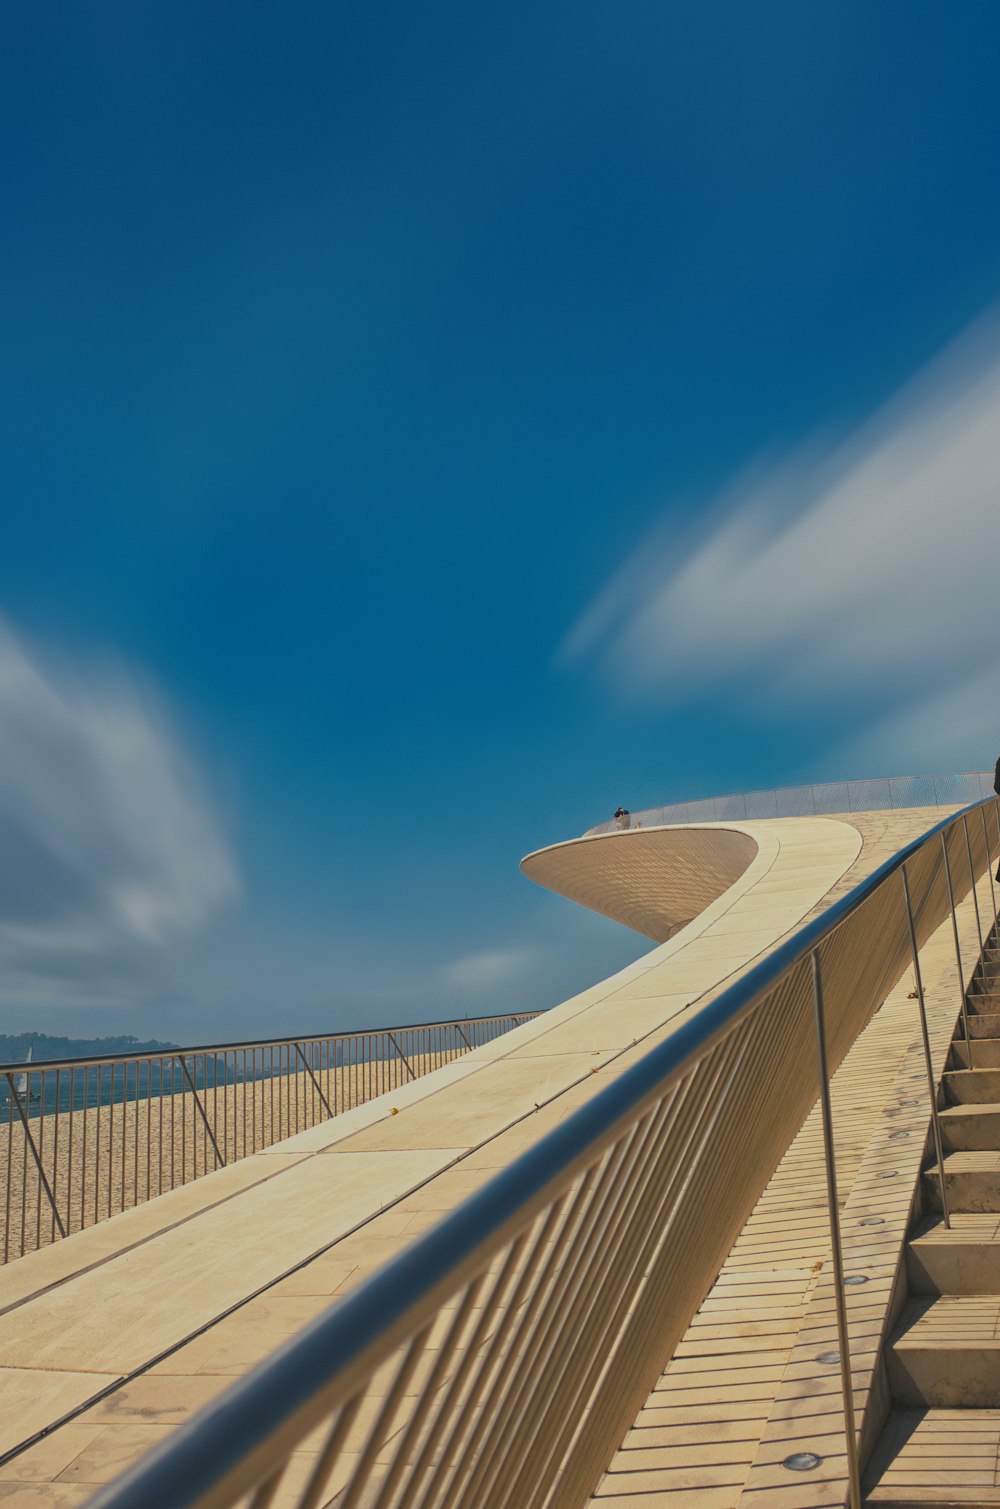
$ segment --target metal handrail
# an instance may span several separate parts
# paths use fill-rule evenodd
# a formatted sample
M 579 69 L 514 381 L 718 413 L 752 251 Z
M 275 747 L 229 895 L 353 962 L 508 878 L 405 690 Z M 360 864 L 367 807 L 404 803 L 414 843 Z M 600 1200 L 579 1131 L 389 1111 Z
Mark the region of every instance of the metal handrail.
M 688 822 L 765 819 L 787 816 L 832 815 L 927 806 L 954 805 L 987 799 L 993 790 L 994 772 L 963 772 L 933 775 L 909 775 L 820 783 L 727 794 L 660 805 L 625 814 L 623 819 L 605 821 L 586 830 L 585 838 L 615 831 Z
M 137 1503 L 219 1509 L 244 1499 L 254 1509 L 270 1504 L 292 1453 L 317 1426 L 327 1430 L 302 1490 L 282 1490 L 306 1509 L 337 1495 L 338 1509 L 365 1505 L 560 1506 L 582 1505 L 688 1323 L 776 1164 L 822 1091 L 828 1172 L 833 1162 L 826 1061 L 831 1075 L 905 968 L 919 962 L 919 949 L 991 865 L 1000 834 L 1000 808 L 979 802 L 933 826 L 785 942 L 429 1231 L 178 1430 L 164 1444 L 92 1500 L 93 1509 L 129 1509 Z M 850 1393 L 845 1307 L 838 1297 L 847 1432 L 857 1429 Z M 417 1391 L 411 1378 L 433 1326 L 436 1338 L 433 1369 Z M 361 1428 L 360 1406 L 378 1373 L 375 1424 Z M 968 846 L 968 871 L 946 871 L 949 842 L 956 862 Z M 851 1503 L 859 1503 L 855 1450 L 850 1483 Z M 817 1030 L 823 1075 L 814 1067 Z
M 507 1032 L 535 1014 L 523 1013 L 459 1019 L 357 1032 L 278 1038 L 0 1064 L 0 1261 L 8 1261 L 273 1145 L 286 1137 L 414 1079 Z
M 142 1052 L 123 1050 L 98 1056 L 70 1056 L 61 1058 L 0 1062 L 0 1075 L 23 1073 L 27 1070 L 48 1070 L 76 1068 L 117 1063 L 176 1058 L 181 1054 L 188 1056 L 257 1050 L 270 1047 L 289 1046 L 308 1041 L 334 1042 L 379 1034 L 387 1035 L 452 1027 L 456 1032 L 468 1023 L 519 1023 L 536 1013 L 499 1013 L 487 1016 L 450 1018 L 410 1024 L 381 1026 L 364 1031 L 303 1035 L 193 1045 L 185 1047 L 180 1045 Z

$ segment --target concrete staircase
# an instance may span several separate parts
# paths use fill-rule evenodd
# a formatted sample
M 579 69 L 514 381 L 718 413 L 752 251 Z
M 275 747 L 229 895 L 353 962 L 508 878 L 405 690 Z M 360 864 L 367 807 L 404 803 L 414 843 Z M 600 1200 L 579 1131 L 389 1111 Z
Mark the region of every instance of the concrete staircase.
M 886 1352 L 886 1373 L 893 1404 L 865 1475 L 865 1503 L 899 1509 L 924 1506 L 1000 1506 L 1000 945 L 994 928 L 967 995 L 970 1042 L 957 1035 L 942 1083 L 944 1103 L 940 1118 L 951 1227 L 945 1227 L 941 1214 L 941 1170 L 933 1157 L 924 1172 L 920 1208 L 906 1248 L 908 1293 Z

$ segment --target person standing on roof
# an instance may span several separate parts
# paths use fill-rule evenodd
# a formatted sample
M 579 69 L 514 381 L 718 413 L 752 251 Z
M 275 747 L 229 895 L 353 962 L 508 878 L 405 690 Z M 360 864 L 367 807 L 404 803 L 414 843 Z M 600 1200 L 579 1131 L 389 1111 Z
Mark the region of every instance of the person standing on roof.
M 620 806 L 615 810 L 614 819 L 616 826 L 620 830 L 625 830 L 630 827 L 631 817 L 628 810 Z M 1000 762 L 998 762 L 998 771 L 1000 771 Z

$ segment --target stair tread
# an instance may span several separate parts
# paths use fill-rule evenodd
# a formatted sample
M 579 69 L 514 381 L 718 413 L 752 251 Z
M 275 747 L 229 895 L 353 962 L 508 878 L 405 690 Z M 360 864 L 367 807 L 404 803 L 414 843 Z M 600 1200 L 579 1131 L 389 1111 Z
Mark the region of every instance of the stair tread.
M 1000 1213 L 964 1212 L 951 1212 L 951 1228 L 945 1225 L 943 1219 L 937 1219 L 929 1228 L 910 1238 L 908 1245 L 916 1248 L 942 1243 L 955 1244 L 965 1242 L 990 1242 L 1000 1239 Z
M 1000 1068 L 1000 1038 L 993 1036 L 983 1037 L 973 1034 L 968 1044 L 964 1039 L 955 1039 L 950 1050 L 952 1057 L 953 1068 L 950 1072 L 967 1067 L 970 1059 L 976 1068 Z
M 985 1172 L 1000 1172 L 1000 1150 L 956 1150 L 945 1153 L 946 1170 L 950 1173 Z M 938 1167 L 936 1161 L 927 1169 L 928 1173 L 937 1173 Z
M 1000 1409 L 892 1409 L 877 1444 L 865 1480 L 865 1503 L 873 1505 L 963 1505 L 969 1509 L 1000 1503 L 1000 1485 L 996 1482 L 1000 1460 Z
M 983 1100 L 991 1097 L 1000 1098 L 1000 1066 L 981 1066 L 983 1067 L 948 1069 L 945 1073 L 942 1081 L 950 1098 L 960 1100 Z M 973 1043 L 973 1063 L 975 1049 Z
M 1000 1349 L 1000 1294 L 984 1295 L 943 1295 L 910 1302 L 904 1308 L 891 1344 L 898 1351 L 912 1348 L 981 1349 L 986 1347 Z
M 1000 1101 L 997 1102 L 972 1102 L 943 1107 L 939 1111 L 939 1118 L 949 1120 L 964 1116 L 976 1116 L 1000 1113 Z

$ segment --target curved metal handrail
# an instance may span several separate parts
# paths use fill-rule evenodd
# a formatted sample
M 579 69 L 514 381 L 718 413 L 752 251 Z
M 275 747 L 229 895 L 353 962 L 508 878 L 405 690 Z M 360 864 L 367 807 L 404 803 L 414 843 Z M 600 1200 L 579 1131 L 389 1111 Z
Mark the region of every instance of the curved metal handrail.
M 138 1502 L 168 1508 L 229 1505 L 258 1485 L 252 1506 L 267 1505 L 294 1444 L 339 1409 L 321 1464 L 328 1468 L 344 1439 L 366 1379 L 402 1346 L 407 1349 L 393 1388 L 398 1393 L 412 1374 L 412 1360 L 441 1306 L 465 1289 L 467 1305 L 490 1262 L 508 1245 L 511 1262 L 530 1227 L 547 1211 L 560 1212 L 575 1180 L 592 1178 L 602 1155 L 618 1147 L 650 1146 L 657 1107 L 673 1110 L 689 1091 L 696 1065 L 717 1064 L 711 1083 L 722 1097 L 745 1059 L 748 1036 L 733 1053 L 734 1031 L 767 1002 L 771 1035 L 786 1031 L 793 984 L 818 974 L 820 952 L 876 898 L 902 913 L 902 891 L 891 902 L 883 888 L 909 864 L 922 890 L 912 909 L 925 939 L 948 916 L 942 876 L 936 869 L 935 839 L 941 841 L 950 896 L 953 878 L 947 863 L 949 836 L 964 823 L 970 880 L 954 884 L 954 899 L 965 897 L 993 858 L 995 840 L 987 834 L 985 808 L 993 804 L 1000 841 L 1000 809 L 992 802 L 977 802 L 943 820 L 903 848 L 704 1007 L 691 1019 L 426 1233 L 182 1427 L 162 1445 L 92 1500 L 93 1509 L 129 1509 Z M 968 817 L 983 808 L 981 849 L 977 833 L 970 844 Z M 832 1053 L 831 1073 L 847 1049 L 841 1040 L 839 1056 Z M 761 1035 L 751 1045 L 759 1055 Z

